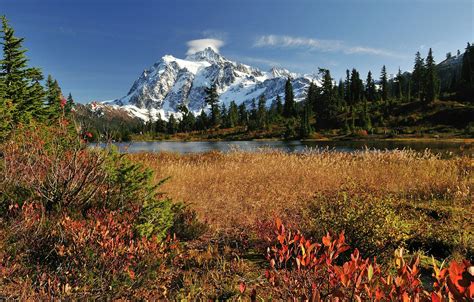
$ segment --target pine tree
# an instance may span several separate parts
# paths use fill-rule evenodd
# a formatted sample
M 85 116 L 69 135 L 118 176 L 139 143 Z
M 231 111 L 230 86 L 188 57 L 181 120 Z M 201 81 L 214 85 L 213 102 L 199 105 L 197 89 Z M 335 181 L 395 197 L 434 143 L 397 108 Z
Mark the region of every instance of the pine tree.
M 310 95 L 308 92 L 308 94 L 305 100 L 304 99 L 303 110 L 301 115 L 300 124 L 300 128 L 299 130 L 301 139 L 302 138 L 306 138 L 310 136 L 313 130 L 310 123 L 311 111 L 312 104 L 311 103 Z
M 401 101 L 402 101 L 403 97 L 403 92 L 404 80 L 400 67 L 399 69 L 396 78 L 396 95 L 398 100 Z
M 205 130 L 209 128 L 209 120 L 207 115 L 205 111 L 203 110 L 201 110 L 201 112 L 199 116 L 198 116 L 196 120 L 196 124 L 195 128 L 198 130 Z
M 331 75 L 329 70 L 320 68 L 319 73 L 321 80 L 321 87 L 312 86 L 315 87 L 314 96 L 316 98 L 314 107 L 316 118 L 316 123 L 319 128 L 327 128 L 333 126 L 335 122 L 338 111 L 338 104 L 336 94 L 337 90 L 334 89 L 333 82 Z
M 167 125 L 167 133 L 170 134 L 176 134 L 176 133 L 178 129 L 178 124 L 176 120 L 176 119 L 173 114 L 170 114 L 169 119 Z
M 220 127 L 223 128 L 228 128 L 230 127 L 228 117 L 228 112 L 226 107 L 225 104 L 223 104 L 221 105 L 220 116 L 220 121 L 221 119 Z
M 155 123 L 155 132 L 160 133 L 166 133 L 167 129 L 167 125 L 166 121 L 163 120 L 161 116 L 161 113 L 158 113 L 157 119 Z
M 282 116 L 283 114 L 283 105 L 282 100 L 280 96 L 281 95 L 277 95 L 276 100 L 276 111 L 277 115 Z
M 297 116 L 296 115 L 296 107 L 294 99 L 294 94 L 292 85 L 291 80 L 292 79 L 288 78 L 285 84 L 285 100 L 284 104 L 283 113 L 284 117 L 288 118 Z
M 439 81 L 435 63 L 431 48 L 430 47 L 426 61 L 426 66 L 425 79 L 424 84 L 426 88 L 425 97 L 425 102 L 430 103 L 434 101 L 438 93 L 439 87 Z
M 187 106 L 184 103 L 179 105 L 177 109 L 178 109 L 181 114 L 182 117 L 179 123 L 179 127 L 178 127 L 180 132 L 189 132 L 193 130 L 194 130 L 195 124 L 195 118 L 194 114 L 190 111 L 189 110 Z
M 249 121 L 248 113 L 246 107 L 244 103 L 243 103 L 238 106 L 239 121 L 239 125 L 242 126 L 248 126 L 248 119 Z
M 367 102 L 371 103 L 375 101 L 376 95 L 376 89 L 374 80 L 373 80 L 371 71 L 369 71 L 367 75 L 365 91 L 365 95 Z
M 381 91 L 381 96 L 382 100 L 385 104 L 386 105 L 386 109 L 388 109 L 388 79 L 385 64 L 382 68 L 380 79 Z
M 2 78 L 0 78 L 0 142 L 5 139 L 5 138 L 8 134 L 12 126 L 13 119 L 12 114 L 12 106 L 11 101 L 6 99 L 5 94 L 6 87 Z
M 72 110 L 74 107 L 74 103 L 75 103 L 73 98 L 71 94 L 70 92 L 67 98 L 67 101 L 65 106 L 65 110 L 66 114 L 69 114 Z
M 3 58 L 0 62 L 0 76 L 4 84 L 4 97 L 11 101 L 11 111 L 14 122 L 28 122 L 34 117 L 38 117 L 42 115 L 42 98 L 43 98 L 41 86 L 39 82 L 42 78 L 41 70 L 34 68 L 28 68 L 27 64 L 28 60 L 25 54 L 26 50 L 22 46 L 24 39 L 15 37 L 13 28 L 9 26 L 7 19 L 3 15 L 2 20 L 2 32 Z
M 232 128 L 237 126 L 239 122 L 239 115 L 238 108 L 234 100 L 230 102 L 228 117 L 229 121 L 229 126 L 232 127 Z
M 259 98 L 258 102 L 258 106 L 256 114 L 256 119 L 257 127 L 260 129 L 264 129 L 266 126 L 267 121 L 266 106 L 266 99 L 264 95 L 262 94 Z
M 214 84 L 210 87 L 205 89 L 206 96 L 205 99 L 206 104 L 210 106 L 211 108 L 210 112 L 211 114 L 210 120 L 210 124 L 213 128 L 214 127 L 218 126 L 220 122 L 220 113 L 219 106 L 218 101 L 219 103 L 219 97 L 217 91 L 217 86 L 218 85 Z
M 474 94 L 474 46 L 471 46 L 468 42 L 468 45 L 463 56 L 461 71 L 461 75 L 460 84 L 461 91 L 460 92 L 462 97 L 468 99 L 472 102 L 472 97 Z
M 49 74 L 46 83 L 46 109 L 49 122 L 55 120 L 60 117 L 62 113 L 61 102 L 62 94 L 61 90 L 57 81 L 53 79 Z
M 423 85 L 425 72 L 425 67 L 424 60 L 421 56 L 420 52 L 417 52 L 415 58 L 414 68 L 412 74 L 412 92 L 413 96 L 417 98 L 418 100 L 422 100 L 423 98 L 424 89 Z

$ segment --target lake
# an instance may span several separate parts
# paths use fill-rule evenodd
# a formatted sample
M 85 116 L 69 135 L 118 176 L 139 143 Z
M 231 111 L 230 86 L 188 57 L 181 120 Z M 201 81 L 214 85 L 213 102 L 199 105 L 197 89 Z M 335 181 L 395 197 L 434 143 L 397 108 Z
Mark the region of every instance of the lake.
M 302 152 L 312 149 L 326 149 L 345 152 L 351 152 L 364 149 L 379 150 L 411 149 L 417 151 L 422 151 L 429 149 L 434 153 L 440 153 L 444 155 L 451 153 L 454 155 L 473 155 L 473 145 L 460 142 L 432 141 L 383 141 L 379 140 L 371 141 L 302 141 L 297 140 L 293 141 L 206 141 L 200 142 L 166 141 L 114 143 L 118 148 L 120 152 L 132 153 L 143 152 L 174 152 L 183 154 L 190 153 L 199 153 L 211 151 L 215 151 L 228 152 L 234 150 L 239 150 L 253 152 L 266 148 L 281 150 L 288 152 Z M 96 146 L 104 147 L 106 144 L 92 144 Z

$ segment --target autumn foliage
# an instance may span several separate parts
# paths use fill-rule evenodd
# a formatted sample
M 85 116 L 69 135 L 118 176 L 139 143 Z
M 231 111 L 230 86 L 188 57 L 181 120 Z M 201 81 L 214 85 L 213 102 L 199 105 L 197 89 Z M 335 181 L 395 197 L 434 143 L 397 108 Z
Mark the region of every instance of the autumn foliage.
M 419 266 L 421 260 L 416 256 L 407 261 L 402 250 L 396 251 L 394 267 L 385 267 L 377 263 L 375 259 L 364 259 L 356 248 L 348 255 L 349 246 L 345 242 L 344 232 L 335 237 L 328 233 L 322 240 L 322 244 L 307 239 L 298 232 L 290 232 L 278 218 L 276 224 L 276 245 L 268 250 L 267 258 L 271 267 L 266 272 L 266 277 L 273 286 L 277 288 L 281 298 L 288 298 L 316 301 L 471 301 L 474 297 L 474 268 L 470 262 L 465 259 L 461 262 L 451 261 L 447 267 L 438 268 L 435 263 L 433 276 L 436 280 L 433 285 L 433 291 L 429 292 L 424 289 Z

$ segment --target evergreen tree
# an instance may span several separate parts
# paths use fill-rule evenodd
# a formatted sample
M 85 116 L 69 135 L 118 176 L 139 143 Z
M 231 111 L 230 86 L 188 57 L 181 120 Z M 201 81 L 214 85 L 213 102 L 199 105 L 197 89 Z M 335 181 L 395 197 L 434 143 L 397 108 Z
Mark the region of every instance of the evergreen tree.
M 65 110 L 66 114 L 69 114 L 72 110 L 74 107 L 74 100 L 71 94 L 70 92 L 67 98 L 67 101 L 65 106 Z
M 221 123 L 220 127 L 223 128 L 228 128 L 230 127 L 230 123 L 228 117 L 228 112 L 226 107 L 225 104 L 222 104 L 221 106 L 220 117 Z
M 367 102 L 372 103 L 375 101 L 376 97 L 376 88 L 374 79 L 372 78 L 372 74 L 370 70 L 367 75 L 365 91 L 365 97 L 367 101 Z
M 46 83 L 46 103 L 47 107 L 46 108 L 49 121 L 57 119 L 62 115 L 61 101 L 62 95 L 61 90 L 57 81 L 53 79 L 49 74 Z
M 396 78 L 396 96 L 399 101 L 401 101 L 403 98 L 403 92 L 404 80 L 400 67 L 399 69 Z
M 198 130 L 205 130 L 209 128 L 209 120 L 207 115 L 205 111 L 203 110 L 201 110 L 201 112 L 199 116 L 197 117 L 196 122 L 196 127 L 194 127 Z
M 179 131 L 182 132 L 189 132 L 195 129 L 195 122 L 196 122 L 194 114 L 191 112 L 185 104 L 180 104 L 178 107 L 179 112 L 180 112 L 182 117 L 179 123 Z
M 176 119 L 173 114 L 170 114 L 169 119 L 167 125 L 167 133 L 170 134 L 176 134 L 178 130 L 178 124 L 176 120 Z
M 265 96 L 262 94 L 259 98 L 258 102 L 258 106 L 256 114 L 256 123 L 258 128 L 261 129 L 265 128 L 267 123 L 266 101 Z
M 381 92 L 381 96 L 382 100 L 385 104 L 386 105 L 386 109 L 388 109 L 388 79 L 385 64 L 382 68 L 380 79 Z
M 239 113 L 238 108 L 234 100 L 230 102 L 228 117 L 229 122 L 229 126 L 232 127 L 232 128 L 237 126 L 239 122 Z
M 310 136 L 312 132 L 313 131 L 310 123 L 311 111 L 312 104 L 311 103 L 311 97 L 309 93 L 308 94 L 303 105 L 303 110 L 301 114 L 300 124 L 300 128 L 299 130 L 301 139 L 302 138 L 306 138 Z M 311 85 L 313 85 L 312 82 Z
M 412 95 L 418 99 L 418 100 L 422 100 L 423 98 L 423 93 L 424 89 L 423 85 L 425 72 L 425 67 L 424 60 L 421 56 L 420 52 L 417 52 L 415 58 L 414 68 L 412 74 L 412 88 Z
M 474 93 L 474 46 L 471 46 L 469 43 L 463 56 L 461 71 L 460 88 L 460 96 L 471 101 L 473 97 Z
M 327 128 L 333 126 L 335 122 L 338 111 L 338 104 L 336 94 L 337 90 L 333 87 L 333 80 L 329 70 L 320 68 L 319 72 L 321 80 L 321 86 L 318 88 L 316 88 L 314 94 L 316 99 L 314 108 L 316 116 L 316 122 L 319 128 Z
M 166 121 L 163 120 L 161 116 L 161 113 L 158 113 L 157 119 L 155 123 L 155 132 L 160 133 L 166 133 L 167 131 L 167 125 Z
M 276 111 L 277 115 L 282 116 L 283 116 L 283 105 L 282 100 L 280 96 L 281 95 L 277 95 L 276 100 Z
M 206 96 L 205 99 L 206 104 L 210 106 L 210 114 L 211 112 L 210 120 L 210 124 L 213 128 L 214 127 L 218 126 L 220 122 L 220 113 L 219 106 L 218 101 L 219 103 L 219 97 L 217 91 L 217 86 L 218 85 L 214 84 L 210 87 L 205 89 Z
M 239 125 L 242 126 L 248 126 L 248 119 L 249 121 L 248 113 L 246 107 L 244 103 L 243 103 L 239 105 L 238 109 L 239 121 Z
M 426 65 L 425 80 L 424 84 L 426 88 L 425 97 L 425 102 L 430 103 L 434 101 L 437 96 L 439 89 L 439 80 L 435 63 L 431 48 L 430 47 L 426 61 Z
M 285 84 L 285 100 L 284 104 L 283 113 L 284 117 L 288 118 L 297 116 L 296 115 L 296 107 L 294 99 L 294 94 L 292 85 L 291 80 L 292 79 L 288 78 Z
M 41 86 L 39 82 L 42 78 L 41 70 L 34 68 L 28 68 L 27 63 L 28 60 L 25 54 L 26 50 L 22 46 L 24 39 L 15 37 L 13 28 L 9 26 L 7 19 L 3 15 L 2 20 L 2 31 L 3 59 L 0 60 L 0 77 L 4 85 L 3 92 L 5 99 L 10 100 L 11 106 L 10 111 L 14 122 L 27 122 L 36 117 L 41 117 L 43 108 L 42 105 L 43 96 Z
M 13 120 L 12 113 L 12 105 L 11 101 L 6 99 L 5 94 L 5 85 L 2 78 L 0 78 L 0 143 L 6 137 L 11 129 Z

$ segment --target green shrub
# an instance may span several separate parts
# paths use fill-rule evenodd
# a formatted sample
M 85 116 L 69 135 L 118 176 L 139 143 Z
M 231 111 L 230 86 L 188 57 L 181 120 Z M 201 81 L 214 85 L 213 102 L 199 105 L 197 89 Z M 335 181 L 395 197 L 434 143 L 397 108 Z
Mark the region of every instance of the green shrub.
M 405 242 L 409 238 L 411 230 L 410 224 L 398 215 L 393 205 L 393 201 L 389 199 L 381 199 L 370 197 L 361 198 L 359 197 L 348 197 L 345 193 L 333 199 L 322 196 L 318 198 L 311 204 L 309 212 L 310 230 L 314 238 L 321 238 L 329 231 L 336 233 L 344 231 L 349 245 L 356 246 L 365 257 L 377 256 L 382 258 L 385 257 L 390 257 L 397 248 L 403 246 Z

